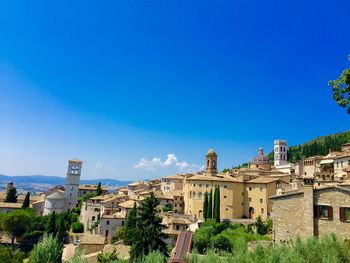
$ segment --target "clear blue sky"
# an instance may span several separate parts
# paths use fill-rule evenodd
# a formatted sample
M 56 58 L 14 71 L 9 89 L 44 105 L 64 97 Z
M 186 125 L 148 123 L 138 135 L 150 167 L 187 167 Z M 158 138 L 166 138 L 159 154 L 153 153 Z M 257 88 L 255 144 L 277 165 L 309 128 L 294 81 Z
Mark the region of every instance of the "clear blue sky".
M 290 145 L 298 144 L 317 136 L 348 130 L 350 117 L 332 101 L 330 89 L 327 85 L 328 80 L 336 78 L 349 63 L 346 56 L 350 53 L 350 1 L 286 1 L 199 1 L 165 0 L 155 1 L 104 1 L 1 1 L 0 6 L 0 173 L 12 175 L 39 174 L 65 176 L 67 159 L 78 157 L 84 161 L 83 178 L 100 178 L 133 179 L 157 177 L 179 171 L 195 170 L 202 165 L 205 153 L 211 146 L 218 152 L 220 169 L 251 160 L 260 145 L 270 152 L 274 138 L 287 139 Z

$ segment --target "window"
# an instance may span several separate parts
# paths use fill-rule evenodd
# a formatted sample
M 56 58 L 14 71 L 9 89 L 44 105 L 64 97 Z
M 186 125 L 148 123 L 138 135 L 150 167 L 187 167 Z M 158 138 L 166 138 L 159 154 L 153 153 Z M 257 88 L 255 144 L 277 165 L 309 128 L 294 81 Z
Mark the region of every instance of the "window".
M 249 191 L 253 190 L 251 189 L 253 188 L 249 187 Z
M 105 235 L 105 237 L 108 237 L 108 230 L 106 230 Z
M 193 187 L 196 187 L 196 184 L 193 184 Z
M 314 212 L 315 218 L 322 219 L 334 220 L 333 219 L 333 210 L 331 206 L 323 205 L 314 206 Z
M 199 192 L 198 195 L 199 198 L 202 198 L 202 192 Z
M 196 192 L 193 192 L 193 198 L 197 197 L 196 196 Z
M 350 207 L 340 207 L 340 212 L 339 210 L 340 217 L 340 221 L 343 222 L 350 222 Z
M 226 208 L 226 211 L 228 211 L 228 208 Z
M 341 167 L 343 167 L 343 161 L 341 161 Z
M 264 208 L 261 208 L 261 214 L 264 214 Z
M 124 226 L 124 221 L 122 221 L 122 226 Z
M 337 168 L 339 168 L 339 162 L 337 162 Z
M 228 197 L 225 195 L 224 198 L 225 199 Z
M 252 198 L 249 198 L 249 202 L 253 201 L 252 200 Z
M 227 188 L 227 185 L 224 185 L 224 188 Z
M 264 191 L 263 190 L 263 188 L 260 188 L 260 192 Z
M 110 221 L 108 220 L 107 219 L 106 224 L 109 225 Z
M 210 187 L 209 186 L 209 184 L 206 184 L 206 188 Z
M 182 204 L 178 205 L 181 207 L 182 207 Z
M 180 229 L 179 225 L 176 225 L 176 230 L 179 230 Z
M 263 203 L 263 199 L 261 197 L 260 202 L 261 203 Z
M 92 221 L 95 221 L 95 216 L 92 216 Z
M 202 184 L 199 184 L 199 187 L 202 187 Z
M 190 199 L 192 196 L 192 191 L 190 191 Z
M 177 204 L 175 202 L 175 207 L 177 207 Z

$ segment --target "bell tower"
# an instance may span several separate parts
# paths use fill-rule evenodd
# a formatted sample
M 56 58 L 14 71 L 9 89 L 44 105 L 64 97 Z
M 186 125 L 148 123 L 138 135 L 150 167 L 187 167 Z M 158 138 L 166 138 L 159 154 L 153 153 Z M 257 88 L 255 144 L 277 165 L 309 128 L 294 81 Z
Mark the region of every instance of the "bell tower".
M 274 166 L 276 167 L 289 164 L 288 163 L 287 160 L 287 149 L 288 151 L 287 145 L 287 141 L 285 140 L 274 140 Z
M 206 176 L 216 176 L 217 174 L 217 155 L 213 149 L 210 149 L 207 154 L 206 157 Z
M 68 165 L 67 177 L 66 181 L 65 194 L 65 210 L 70 210 L 76 207 L 77 202 L 78 190 L 80 182 L 81 171 L 82 167 L 82 161 L 78 160 L 69 160 Z

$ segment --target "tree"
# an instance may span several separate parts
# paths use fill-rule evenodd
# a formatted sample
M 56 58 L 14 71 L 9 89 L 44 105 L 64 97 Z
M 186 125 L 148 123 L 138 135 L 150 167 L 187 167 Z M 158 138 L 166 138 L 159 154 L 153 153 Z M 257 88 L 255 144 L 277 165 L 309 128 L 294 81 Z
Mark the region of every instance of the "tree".
M 13 203 L 17 203 L 17 191 L 15 187 L 12 188 L 8 190 L 10 191 L 8 191 L 6 196 L 4 202 Z
M 268 227 L 267 226 L 262 220 L 260 216 L 258 216 L 256 222 L 256 229 L 258 234 L 262 235 L 266 235 L 268 231 Z
M 203 213 L 205 221 L 208 219 L 208 192 L 206 191 L 204 195 L 203 209 Z
M 220 223 L 220 189 L 218 185 L 215 189 L 214 196 L 214 211 L 213 216 L 217 223 Z
M 101 182 L 99 182 L 97 186 L 96 193 L 97 197 L 98 196 L 102 195 L 102 191 Z
M 10 251 L 12 250 L 7 247 L 3 246 L 0 246 L 0 262 L 3 263 L 22 263 L 25 258 L 25 253 L 20 251 L 21 250 Z
M 209 194 L 208 201 L 207 217 L 207 219 L 212 219 L 213 217 L 212 202 L 213 197 L 212 194 L 212 189 L 211 189 Z
M 47 234 L 53 234 L 51 235 L 56 236 L 56 214 L 54 210 L 50 215 L 50 217 L 48 223 L 46 227 L 46 229 L 45 229 Z
M 220 235 L 215 236 L 212 241 L 212 245 L 214 249 L 215 250 L 219 252 L 220 251 L 230 252 L 229 253 L 232 251 L 232 246 L 230 240 L 225 236 L 220 234 Z
M 46 234 L 41 242 L 34 246 L 33 250 L 30 253 L 29 259 L 29 263 L 57 263 L 61 262 L 62 248 L 61 244 L 52 235 L 48 235 Z
M 84 225 L 82 223 L 78 222 L 74 222 L 72 225 L 72 232 L 75 233 L 84 233 Z
M 27 192 L 27 193 L 23 202 L 22 207 L 22 208 L 26 209 L 24 208 L 29 208 L 30 204 L 30 192 Z
M 57 241 L 61 243 L 62 244 L 64 243 L 64 239 L 66 235 L 66 229 L 64 220 L 62 216 L 60 216 L 57 221 L 57 233 L 56 235 Z
M 137 211 L 136 202 L 135 202 L 133 207 L 128 214 L 128 215 L 126 223 L 125 237 L 124 241 L 126 245 L 127 244 L 131 245 L 135 236 L 135 232 L 137 216 Z
M 28 210 L 24 210 L 20 209 L 21 210 L 15 210 L 7 214 L 3 215 L 2 220 L 2 228 L 3 228 L 5 232 L 12 236 L 11 243 L 13 249 L 14 247 L 14 242 L 15 238 L 22 236 L 27 230 L 28 229 L 31 222 L 33 216 L 32 212 Z
M 162 219 L 157 212 L 157 208 L 160 203 L 159 199 L 156 198 L 153 192 L 141 203 L 138 209 L 135 231 L 132 245 L 130 255 L 131 260 L 134 261 L 138 258 L 141 258 L 148 255 L 151 251 L 160 251 L 164 256 L 168 256 L 167 248 L 166 244 L 163 240 L 167 236 L 161 231 L 166 227 L 160 223 L 162 223 Z
M 114 247 L 114 250 L 111 252 L 103 252 L 98 254 L 97 257 L 97 262 L 100 263 L 110 263 L 118 260 L 118 255 Z
M 346 68 L 339 77 L 338 79 L 330 81 L 329 82 L 328 84 L 332 87 L 333 97 L 333 98 L 340 107 L 346 108 L 348 114 L 350 114 L 350 68 Z M 350 59 L 350 54 L 348 57 L 349 61 Z

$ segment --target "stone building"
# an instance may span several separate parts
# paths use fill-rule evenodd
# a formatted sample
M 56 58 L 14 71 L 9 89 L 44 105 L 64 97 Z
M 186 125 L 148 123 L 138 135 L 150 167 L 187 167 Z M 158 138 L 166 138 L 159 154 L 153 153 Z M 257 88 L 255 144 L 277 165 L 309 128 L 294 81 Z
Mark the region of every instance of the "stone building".
M 96 193 L 97 187 L 97 185 L 89 184 L 80 184 L 78 188 L 78 197 L 80 197 L 86 194 L 91 193 Z M 104 195 L 108 194 L 108 187 L 104 186 L 101 187 L 102 191 L 103 196 Z
M 82 161 L 75 159 L 77 160 L 69 160 L 68 167 L 66 184 L 65 191 L 65 210 L 71 210 L 76 207 L 77 203 L 78 191 L 80 183 L 80 179 L 82 166 Z
M 303 190 L 271 197 L 272 205 L 273 233 L 273 240 L 276 242 L 286 242 L 299 236 L 302 238 L 307 238 L 311 236 L 320 236 L 336 232 L 341 238 L 348 239 L 350 236 L 350 230 L 349 226 L 350 218 L 350 190 L 340 187 L 334 186 L 326 187 L 318 189 L 314 189 L 314 180 L 311 176 L 310 178 L 304 178 L 304 185 Z
M 65 199 L 64 192 L 60 190 L 58 190 L 45 197 L 45 199 L 43 215 L 48 215 L 55 211 L 55 213 L 60 213 L 64 211 L 65 209 Z

